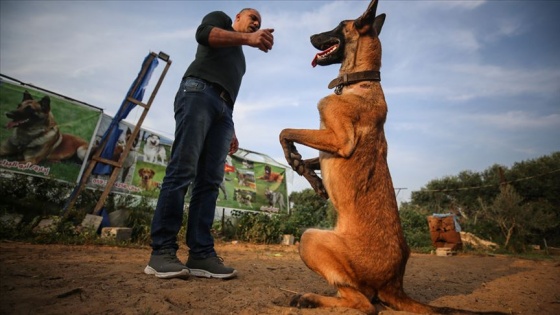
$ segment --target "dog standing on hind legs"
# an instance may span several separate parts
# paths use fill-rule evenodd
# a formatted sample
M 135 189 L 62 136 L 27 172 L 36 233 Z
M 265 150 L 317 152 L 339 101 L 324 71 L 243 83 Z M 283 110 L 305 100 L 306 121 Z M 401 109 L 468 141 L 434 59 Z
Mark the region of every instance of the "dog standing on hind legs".
M 329 88 L 335 88 L 335 93 L 327 96 L 319 101 L 320 130 L 284 129 L 280 134 L 280 141 L 287 161 L 298 174 L 304 176 L 319 195 L 330 199 L 338 213 L 337 223 L 333 231 L 309 229 L 302 235 L 299 250 L 304 263 L 338 289 L 338 297 L 328 297 L 312 293 L 298 294 L 291 300 L 291 306 L 304 307 L 344 307 L 356 309 L 368 314 L 377 314 L 373 301 L 396 310 L 425 314 L 431 313 L 477 314 L 474 312 L 429 306 L 409 298 L 403 288 L 403 278 L 410 251 L 406 243 L 400 221 L 396 199 L 387 161 L 387 144 L 383 128 L 387 113 L 387 107 L 380 82 L 381 44 L 378 38 L 385 20 L 385 14 L 376 15 L 378 0 L 372 0 L 364 14 L 357 19 L 343 21 L 333 30 L 311 36 L 311 44 L 320 51 L 313 60 L 312 65 L 327 65 L 340 63 L 339 77 L 329 83 Z M 303 160 L 295 147 L 296 143 L 319 150 L 319 157 Z M 322 179 L 314 172 L 321 169 Z

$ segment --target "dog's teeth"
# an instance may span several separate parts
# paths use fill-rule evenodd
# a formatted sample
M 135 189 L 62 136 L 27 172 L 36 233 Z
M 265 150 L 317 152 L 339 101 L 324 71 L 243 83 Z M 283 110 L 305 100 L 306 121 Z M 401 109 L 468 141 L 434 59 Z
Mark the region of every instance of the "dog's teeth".
M 314 68 L 317 64 L 317 60 L 324 59 L 338 48 L 338 44 L 331 46 L 323 51 L 317 53 L 312 61 L 312 65 Z

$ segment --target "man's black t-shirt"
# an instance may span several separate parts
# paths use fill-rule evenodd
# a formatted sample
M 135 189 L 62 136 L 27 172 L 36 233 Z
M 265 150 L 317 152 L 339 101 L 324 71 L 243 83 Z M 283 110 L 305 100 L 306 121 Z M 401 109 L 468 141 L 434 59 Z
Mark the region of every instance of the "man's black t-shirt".
M 196 39 L 199 44 L 197 50 L 195 58 L 186 71 L 184 77 L 192 76 L 200 78 L 213 83 L 219 84 L 227 91 L 234 103 L 238 94 L 243 76 L 246 70 L 246 66 L 244 54 L 241 46 L 237 46 L 220 48 L 213 48 L 208 45 L 208 39 L 210 32 L 213 27 L 217 27 L 229 31 L 233 31 L 231 18 L 221 11 L 216 11 L 210 13 L 204 17 L 196 33 Z

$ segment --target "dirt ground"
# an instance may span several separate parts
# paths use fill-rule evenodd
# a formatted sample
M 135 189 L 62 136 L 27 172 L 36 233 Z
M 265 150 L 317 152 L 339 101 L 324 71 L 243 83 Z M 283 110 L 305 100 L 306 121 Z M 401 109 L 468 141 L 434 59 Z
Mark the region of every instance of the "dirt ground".
M 237 268 L 240 276 L 232 280 L 203 279 L 198 278 L 162 280 L 142 273 L 150 252 L 150 248 L 126 248 L 99 246 L 36 245 L 12 242 L 0 242 L 0 314 L 266 314 L 314 315 L 319 314 L 361 314 L 351 309 L 299 309 L 288 306 L 294 292 L 313 292 L 323 294 L 335 294 L 334 290 L 304 265 L 298 255 L 296 246 L 235 244 L 229 243 L 218 244 L 217 250 L 227 263 Z M 408 264 L 405 279 L 405 290 L 414 298 L 433 305 L 480 310 L 494 310 L 517 314 L 560 314 L 560 261 L 533 261 L 500 256 L 478 256 L 463 254 L 447 257 L 424 254 L 413 254 Z M 382 311 L 383 315 L 404 314 L 392 311 Z M 179 253 L 180 258 L 186 259 L 183 247 Z

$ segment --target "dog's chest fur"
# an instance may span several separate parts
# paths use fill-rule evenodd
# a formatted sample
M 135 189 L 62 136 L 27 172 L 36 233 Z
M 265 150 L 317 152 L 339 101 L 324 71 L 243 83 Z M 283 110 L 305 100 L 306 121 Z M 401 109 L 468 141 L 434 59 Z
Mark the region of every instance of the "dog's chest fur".
M 348 196 L 337 196 L 338 192 L 344 192 L 362 193 L 366 187 L 375 185 L 375 179 L 376 169 L 383 166 L 386 161 L 387 145 L 383 128 L 387 113 L 387 108 L 380 83 L 367 82 L 355 84 L 345 87 L 340 95 L 332 94 L 322 99 L 319 103 L 318 107 L 321 119 L 321 129 L 333 129 L 333 123 L 337 125 L 334 129 L 345 131 L 333 135 L 333 137 L 344 137 L 350 152 L 340 152 L 336 154 L 320 151 L 320 160 L 323 182 L 333 201 L 339 199 L 342 203 L 345 198 L 355 198 Z M 338 189 L 342 186 L 347 187 L 354 187 L 354 189 Z M 353 174 L 350 178 L 347 174 Z
M 44 146 L 46 143 L 51 145 L 60 141 L 61 135 L 58 127 L 54 121 L 53 117 L 50 114 L 45 121 L 40 122 L 26 128 L 17 127 L 14 131 L 13 135 L 10 140 L 11 143 L 17 147 L 24 149 L 25 148 L 32 148 L 38 146 Z

